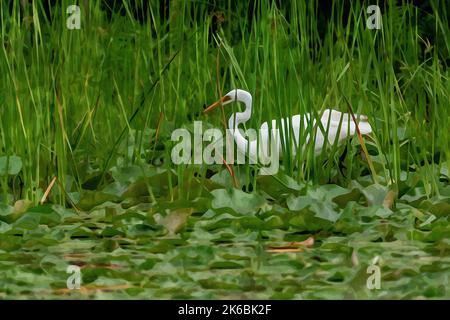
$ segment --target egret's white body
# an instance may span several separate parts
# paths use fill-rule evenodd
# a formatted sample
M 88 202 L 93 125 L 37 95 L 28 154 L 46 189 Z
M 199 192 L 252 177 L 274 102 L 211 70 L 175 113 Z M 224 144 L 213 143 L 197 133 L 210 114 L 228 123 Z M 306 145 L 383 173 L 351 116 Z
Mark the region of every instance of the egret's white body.
M 281 125 L 280 130 L 277 130 L 277 120 L 271 120 L 271 128 L 267 121 L 261 125 L 259 133 L 259 140 L 249 140 L 242 134 L 238 127 L 250 119 L 252 111 L 252 97 L 250 93 L 241 89 L 234 89 L 204 111 L 207 112 L 215 108 L 220 105 L 225 105 L 237 101 L 245 103 L 245 110 L 234 114 L 229 118 L 228 127 L 232 132 L 239 151 L 251 157 L 257 157 L 257 155 L 268 156 L 270 142 L 281 153 L 284 145 L 292 141 L 290 148 L 292 157 L 296 154 L 299 149 L 300 131 L 302 129 L 304 135 L 306 130 L 311 124 L 315 129 L 317 127 L 314 144 L 314 149 L 316 154 L 320 154 L 325 143 L 325 138 L 324 134 L 327 134 L 328 145 L 333 145 L 337 138 L 339 143 L 345 140 L 347 137 L 356 133 L 356 126 L 350 114 L 331 109 L 326 109 L 321 116 L 321 122 L 323 130 L 316 124 L 316 118 L 309 113 L 302 115 L 294 115 L 291 119 L 285 118 L 280 121 Z M 373 131 L 367 120 L 367 116 L 361 115 L 354 115 L 359 121 L 358 126 L 361 134 L 368 134 Z M 306 142 L 308 144 L 310 135 L 307 133 Z M 269 140 L 269 131 L 273 135 Z M 293 134 L 293 139 L 286 138 Z M 283 142 L 280 140 L 283 136 Z

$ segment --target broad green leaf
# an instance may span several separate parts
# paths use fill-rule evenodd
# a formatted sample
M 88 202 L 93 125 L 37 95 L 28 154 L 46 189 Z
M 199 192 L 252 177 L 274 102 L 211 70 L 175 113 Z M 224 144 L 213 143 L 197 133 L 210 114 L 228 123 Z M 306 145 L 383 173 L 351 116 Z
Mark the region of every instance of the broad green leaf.
M 315 216 L 323 219 L 334 222 L 340 217 L 340 210 L 335 202 L 333 202 L 333 199 L 339 196 L 349 193 L 350 191 L 344 188 L 334 185 L 326 185 L 308 189 L 306 196 L 300 196 L 296 197 L 292 195 L 288 197 L 287 204 L 289 209 L 295 211 L 299 211 L 305 208 L 308 208 L 315 213 Z
M 1 156 L 0 159 L 0 176 L 9 175 L 16 175 L 21 171 L 22 167 L 22 160 L 20 157 L 16 156 Z
M 361 190 L 362 194 L 363 193 L 367 200 L 369 205 L 383 205 L 383 202 L 389 190 L 388 188 L 379 184 L 373 184 Z
M 39 226 L 40 220 L 40 213 L 32 212 L 28 212 L 24 214 L 19 218 L 19 219 L 15 221 L 13 225 L 14 229 L 20 229 L 31 230 L 35 229 Z
M 256 194 L 249 194 L 237 189 L 228 190 L 224 189 L 216 189 L 210 193 L 215 197 L 212 201 L 212 206 L 214 209 L 221 208 L 231 208 L 236 212 L 242 214 L 247 214 L 255 212 L 266 203 L 266 200 L 262 197 Z

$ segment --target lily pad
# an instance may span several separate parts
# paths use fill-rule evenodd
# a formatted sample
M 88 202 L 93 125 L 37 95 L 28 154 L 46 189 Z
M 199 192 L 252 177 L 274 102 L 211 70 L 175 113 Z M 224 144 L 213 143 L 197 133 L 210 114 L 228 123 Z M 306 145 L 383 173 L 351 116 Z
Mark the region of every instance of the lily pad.
M 0 176 L 9 175 L 16 175 L 21 171 L 22 167 L 22 160 L 20 157 L 16 156 L 12 155 L 14 156 L 1 156 L 0 159 Z

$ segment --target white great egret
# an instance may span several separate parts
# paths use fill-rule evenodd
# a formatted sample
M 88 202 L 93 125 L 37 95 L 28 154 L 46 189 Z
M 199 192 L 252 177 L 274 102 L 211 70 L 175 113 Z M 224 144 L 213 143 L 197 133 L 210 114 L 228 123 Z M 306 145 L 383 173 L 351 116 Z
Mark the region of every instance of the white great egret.
M 272 128 L 270 130 L 267 122 L 264 122 L 260 128 L 260 136 L 259 141 L 255 140 L 250 141 L 244 137 L 238 128 L 239 124 L 244 123 L 250 119 L 252 111 L 252 97 L 250 93 L 241 89 L 234 89 L 217 101 L 205 109 L 203 113 L 207 113 L 221 105 L 225 105 L 236 101 L 245 103 L 245 111 L 233 114 L 229 119 L 228 124 L 229 128 L 232 132 L 239 151 L 251 157 L 257 157 L 258 145 L 260 151 L 259 155 L 267 156 L 269 148 L 269 131 L 275 129 L 272 133 L 278 152 L 282 152 L 282 147 L 280 130 L 276 130 L 278 121 L 272 120 Z M 315 154 L 320 154 L 325 142 L 324 134 L 327 134 L 328 142 L 331 146 L 337 137 L 339 143 L 344 141 L 347 137 L 356 133 L 356 126 L 350 114 L 341 112 L 333 109 L 326 109 L 321 116 L 321 123 L 325 131 L 317 130 L 315 140 Z M 299 146 L 300 129 L 305 130 L 310 123 L 311 113 L 304 115 L 294 115 L 290 120 L 289 118 L 281 119 L 281 131 L 283 135 L 285 147 L 290 141 L 285 138 L 293 132 L 294 136 L 294 145 L 291 145 L 291 155 L 295 156 Z M 359 121 L 358 126 L 361 134 L 368 134 L 373 131 L 366 115 L 354 115 Z M 312 124 L 314 128 L 316 121 L 313 115 Z M 309 133 L 306 138 L 306 143 L 308 143 L 309 137 Z M 290 126 L 292 122 L 292 131 L 290 131 Z

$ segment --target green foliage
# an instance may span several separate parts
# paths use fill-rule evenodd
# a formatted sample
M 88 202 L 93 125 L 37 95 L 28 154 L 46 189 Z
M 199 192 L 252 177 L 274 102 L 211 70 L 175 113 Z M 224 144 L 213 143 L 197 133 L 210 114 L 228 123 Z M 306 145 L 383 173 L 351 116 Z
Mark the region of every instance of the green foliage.
M 382 9 L 383 29 L 367 30 L 365 3 L 354 0 L 348 7 L 339 1 L 332 1 L 329 21 L 325 21 L 317 1 L 256 2 L 236 1 L 218 2 L 214 9 L 200 1 L 171 1 L 167 18 L 159 13 L 159 2 L 150 1 L 142 24 L 132 14 L 143 1 L 124 1 L 122 14 L 113 11 L 109 17 L 100 2 L 80 2 L 82 29 L 67 30 L 65 8 L 73 2 L 62 0 L 50 9 L 50 17 L 44 13 L 43 2 L 31 1 L 22 8 L 19 1 L 0 3 L 1 52 L 0 60 L 0 298 L 211 298 L 290 299 L 361 298 L 376 299 L 449 298 L 448 285 L 450 224 L 450 139 L 449 22 L 447 2 L 432 1 L 429 15 L 405 0 L 400 4 L 390 0 Z M 347 100 L 355 113 L 366 114 L 375 132 L 366 142 L 378 180 L 374 179 L 357 139 L 349 139 L 344 146 L 331 146 L 315 157 L 311 144 L 294 159 L 286 148 L 279 173 L 273 176 L 255 176 L 256 165 L 232 166 L 238 187 L 224 166 L 189 165 L 176 167 L 170 160 L 172 130 L 182 127 L 191 130 L 193 120 L 203 120 L 204 127 L 222 126 L 222 115 L 201 116 L 202 107 L 216 100 L 220 94 L 237 87 L 251 91 L 255 110 L 246 128 L 258 128 L 262 122 L 310 112 L 317 116 L 328 106 L 347 112 Z M 67 265 L 81 265 L 83 281 L 81 291 L 66 289 Z M 367 290 L 367 266 L 374 263 L 381 268 L 381 290 Z M 315 245 L 298 251 L 270 252 L 267 248 L 303 241 L 312 235 Z M 235 104 L 224 109 L 227 117 L 242 107 Z M 307 127 L 299 140 L 304 144 L 311 129 Z M 58 179 L 47 195 L 46 190 L 55 175 Z

